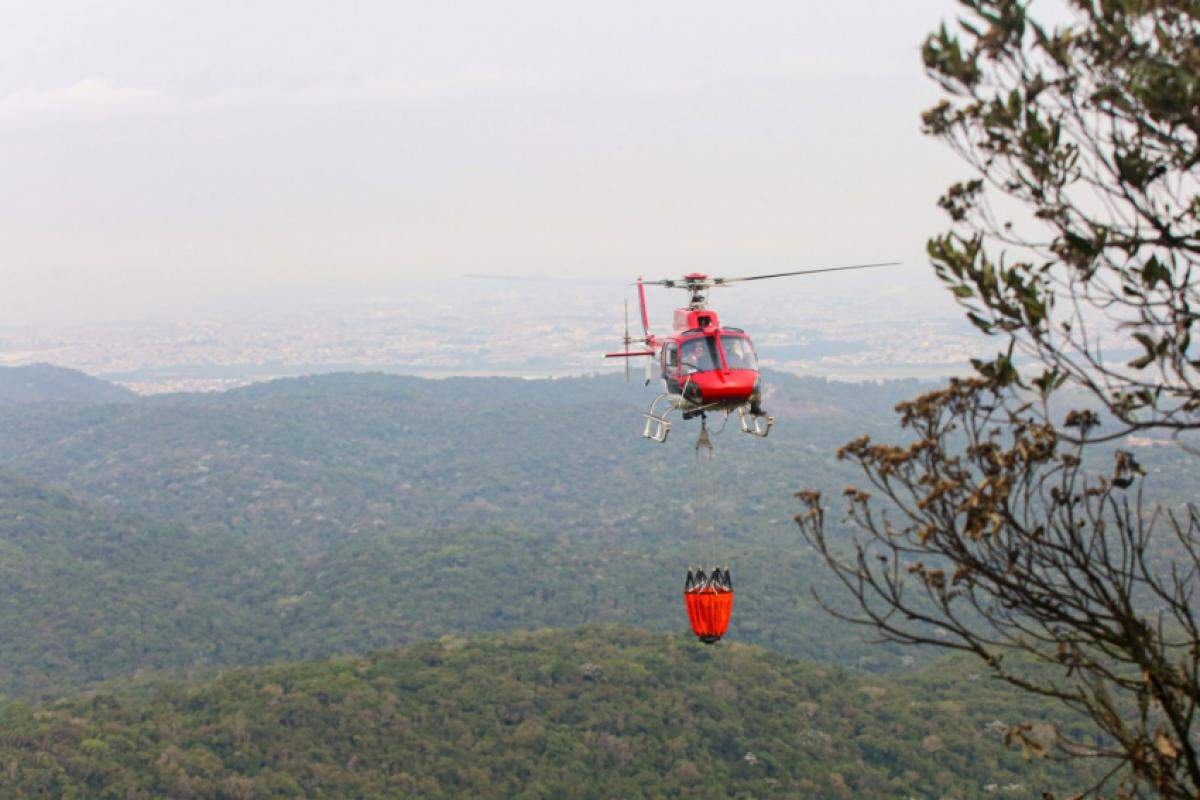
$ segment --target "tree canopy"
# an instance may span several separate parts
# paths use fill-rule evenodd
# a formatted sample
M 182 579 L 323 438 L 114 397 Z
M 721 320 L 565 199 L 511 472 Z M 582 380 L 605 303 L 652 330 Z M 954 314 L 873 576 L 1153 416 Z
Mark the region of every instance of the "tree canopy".
M 809 797 L 881 800 L 904 796 L 1026 796 L 1034 790 L 1070 785 L 1071 771 L 1055 764 L 1033 764 L 999 746 L 1000 724 L 1023 702 L 992 682 L 973 681 L 961 664 L 943 664 L 936 670 L 901 681 L 865 679 L 835 667 L 801 663 L 754 647 L 725 643 L 709 649 L 686 635 L 664 636 L 617 627 L 535 632 L 471 640 L 453 637 L 374 655 L 231 671 L 200 685 L 161 687 L 149 692 L 107 691 L 32 708 L 17 704 L 0 709 L 0 753 L 6 797 L 85 798 L 448 797 Z M 1024 703 L 1023 713 L 1045 711 Z
M 962 0 L 963 18 L 926 39 L 922 58 L 946 97 L 923 116 L 925 130 L 958 151 L 976 174 L 950 187 L 940 201 L 953 227 L 928 241 L 932 265 L 981 331 L 1007 340 L 995 359 L 975 362 L 976 375 L 897 406 L 904 439 L 894 445 L 859 436 L 838 453 L 859 467 L 870 486 L 846 489 L 850 517 L 861 533 L 849 546 L 828 530 L 820 492 L 802 491 L 799 526 L 849 592 L 852 608 L 831 610 L 892 640 L 975 654 L 996 676 L 1027 692 L 1055 699 L 1090 718 L 1098 737 L 1091 743 L 1018 725 L 1008 737 L 1036 755 L 1106 762 L 1105 778 L 1078 791 L 1194 799 L 1200 792 L 1200 760 L 1194 722 L 1200 698 L 1200 633 L 1195 599 L 1200 588 L 1200 512 L 1167 491 L 1171 475 L 1147 471 L 1133 444 L 1170 445 L 1160 437 L 1136 441 L 1130 434 L 1179 437 L 1200 425 L 1200 363 L 1193 340 L 1200 254 L 1200 10 L 1194 2 L 1073 0 L 1064 21 L 1040 22 L 1020 0 Z M 1195 459 L 1190 457 L 1183 474 L 1194 476 Z

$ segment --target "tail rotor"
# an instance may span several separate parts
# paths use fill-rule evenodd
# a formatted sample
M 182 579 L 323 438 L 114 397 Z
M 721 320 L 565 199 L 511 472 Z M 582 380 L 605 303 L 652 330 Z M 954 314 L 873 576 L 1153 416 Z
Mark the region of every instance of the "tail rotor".
M 632 341 L 630 334 L 629 327 L 628 298 L 624 300 L 624 334 L 623 338 L 624 352 L 625 357 L 624 360 L 625 382 L 630 383 L 631 371 L 629 357 L 630 350 L 629 347 Z
M 647 357 L 647 364 L 649 370 L 649 361 L 655 354 L 654 346 L 651 339 L 648 335 L 644 338 L 631 336 L 629 321 L 628 301 L 626 298 L 624 310 L 624 329 L 622 339 L 623 351 L 614 353 L 607 353 L 605 358 L 625 358 L 625 378 L 628 383 L 631 378 L 631 369 L 629 363 L 630 358 Z M 643 345 L 645 349 L 631 350 L 631 345 Z

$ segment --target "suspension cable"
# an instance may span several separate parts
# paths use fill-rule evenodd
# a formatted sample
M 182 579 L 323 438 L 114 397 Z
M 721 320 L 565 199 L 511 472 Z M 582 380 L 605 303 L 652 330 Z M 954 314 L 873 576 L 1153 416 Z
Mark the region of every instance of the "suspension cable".
M 701 431 L 695 447 L 695 462 L 698 479 L 697 483 L 703 498 L 696 505 L 696 512 L 699 517 L 697 528 L 702 542 L 702 556 L 707 555 L 710 561 L 706 571 L 717 567 L 717 522 L 719 503 L 716 493 L 717 486 L 715 452 L 707 428 L 706 419 L 702 414 Z

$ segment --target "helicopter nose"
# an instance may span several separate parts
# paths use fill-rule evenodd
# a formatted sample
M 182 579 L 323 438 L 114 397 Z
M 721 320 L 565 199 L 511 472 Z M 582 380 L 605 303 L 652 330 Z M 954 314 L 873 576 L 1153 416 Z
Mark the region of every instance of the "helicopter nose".
M 705 379 L 699 386 L 706 402 L 743 401 L 749 398 L 753 392 L 759 374 L 754 370 L 731 370 L 723 372 L 715 371 L 704 375 Z
M 753 391 L 757 379 L 757 375 L 754 371 L 746 370 L 732 370 L 726 377 L 727 385 L 731 394 L 738 396 L 749 396 Z

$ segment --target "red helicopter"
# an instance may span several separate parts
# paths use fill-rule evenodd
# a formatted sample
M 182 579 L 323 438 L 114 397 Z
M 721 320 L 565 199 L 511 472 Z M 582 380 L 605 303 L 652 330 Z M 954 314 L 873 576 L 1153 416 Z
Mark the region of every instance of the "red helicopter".
M 713 449 L 706 425 L 706 415 L 711 412 L 737 413 L 744 433 L 766 438 L 775 420 L 762 409 L 763 389 L 753 342 L 743 329 L 722 325 L 716 312 L 707 307 L 707 294 L 712 287 L 725 287 L 733 283 L 815 273 L 892 266 L 898 261 L 734 278 L 712 278 L 700 273 L 685 274 L 680 280 L 636 281 L 644 336 L 638 339 L 629 334 L 628 301 L 625 307 L 624 352 L 605 354 L 610 358 L 624 358 L 629 379 L 629 359 L 639 357 L 658 360 L 665 389 L 650 403 L 642 436 L 657 442 L 665 442 L 672 427 L 668 415 L 678 410 L 684 420 L 701 416 L 701 432 L 696 444 L 697 460 L 705 449 L 711 462 Z M 714 644 L 725 635 L 730 621 L 735 597 L 728 565 L 705 572 L 703 568 L 688 569 L 683 596 L 693 632 L 704 644 Z M 661 337 L 650 334 L 645 292 L 647 284 L 682 289 L 689 293 L 689 306 L 675 310 L 671 335 Z M 651 380 L 653 361 L 646 361 L 646 384 Z M 630 351 L 631 344 L 645 344 L 646 350 Z
M 742 328 L 723 326 L 716 311 L 708 308 L 708 293 L 711 288 L 728 286 L 733 283 L 807 274 L 891 266 L 899 262 L 887 262 L 732 278 L 712 278 L 700 273 L 686 274 L 680 280 L 636 281 L 644 336 L 636 339 L 629 334 L 627 301 L 625 319 L 624 352 L 606 354 L 607 358 L 658 358 L 664 388 L 645 413 L 644 437 L 657 442 L 665 442 L 671 430 L 670 413 L 679 410 L 684 421 L 699 416 L 703 419 L 698 447 L 711 448 L 706 425 L 706 415 L 711 412 L 737 413 L 743 432 L 760 437 L 768 436 L 774 421 L 762 408 L 763 389 L 753 342 Z M 674 310 L 673 333 L 660 337 L 650 333 L 644 287 L 651 285 L 682 289 L 690 293 L 688 306 Z M 652 361 L 646 361 L 646 384 L 651 381 Z M 630 351 L 630 344 L 645 344 L 646 350 Z M 626 360 L 626 379 L 630 368 Z

